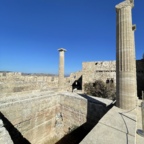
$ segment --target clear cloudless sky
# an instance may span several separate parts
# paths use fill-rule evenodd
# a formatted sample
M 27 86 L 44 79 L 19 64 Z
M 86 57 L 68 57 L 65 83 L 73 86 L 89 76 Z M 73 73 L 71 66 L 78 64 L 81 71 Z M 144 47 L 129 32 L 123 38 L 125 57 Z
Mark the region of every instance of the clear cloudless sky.
M 116 60 L 116 18 L 115 5 L 123 1 L 121 0 L 0 0 L 0 71 L 15 71 L 19 72 L 40 73 L 49 73 L 58 74 L 59 54 L 57 49 L 62 47 L 68 50 L 65 54 L 65 73 L 68 74 L 82 69 L 82 62 L 91 61 Z M 144 0 L 135 0 L 135 6 L 133 9 L 133 23 L 137 25 L 137 29 L 135 33 L 136 53 L 136 58 L 141 59 L 144 52 Z

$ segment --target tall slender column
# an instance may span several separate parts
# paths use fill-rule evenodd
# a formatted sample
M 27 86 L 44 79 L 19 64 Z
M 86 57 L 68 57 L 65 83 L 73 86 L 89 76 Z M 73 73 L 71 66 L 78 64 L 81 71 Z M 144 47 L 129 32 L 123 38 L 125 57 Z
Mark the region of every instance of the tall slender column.
M 116 28 L 117 36 L 116 62 L 116 77 L 117 97 L 117 106 L 123 109 L 127 109 L 128 110 L 132 109 L 136 107 L 137 96 L 136 83 L 136 68 L 135 51 L 134 32 L 135 26 L 132 26 L 132 17 L 131 10 L 134 5 L 134 4 L 133 0 L 125 0 L 125 1 L 117 5 L 116 6 L 117 20 L 116 24 L 117 24 Z
M 59 53 L 59 77 L 58 84 L 59 88 L 63 88 L 64 86 L 64 53 L 67 51 L 63 48 L 59 48 L 61 49 L 58 49 Z

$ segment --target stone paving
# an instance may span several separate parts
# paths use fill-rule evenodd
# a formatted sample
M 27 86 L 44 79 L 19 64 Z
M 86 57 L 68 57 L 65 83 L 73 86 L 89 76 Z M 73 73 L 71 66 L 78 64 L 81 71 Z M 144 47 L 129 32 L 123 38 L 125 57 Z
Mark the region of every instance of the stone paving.
M 138 100 L 138 104 L 136 108 L 130 111 L 123 110 L 119 108 L 115 107 L 112 108 L 99 122 L 90 132 L 81 142 L 80 144 L 143 144 L 144 142 L 144 138 L 137 134 L 137 130 L 139 129 L 142 130 L 142 121 L 141 100 Z

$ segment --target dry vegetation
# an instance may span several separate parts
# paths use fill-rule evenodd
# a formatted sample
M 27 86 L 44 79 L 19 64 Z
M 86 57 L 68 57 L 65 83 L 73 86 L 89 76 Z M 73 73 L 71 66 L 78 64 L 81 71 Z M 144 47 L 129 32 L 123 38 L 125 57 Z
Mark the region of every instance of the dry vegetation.
M 111 83 L 104 83 L 104 82 L 100 80 L 97 80 L 93 83 L 87 83 L 84 85 L 84 89 L 86 94 L 98 97 L 106 98 L 111 99 L 115 99 L 116 95 L 116 89 L 114 84 L 110 82 Z

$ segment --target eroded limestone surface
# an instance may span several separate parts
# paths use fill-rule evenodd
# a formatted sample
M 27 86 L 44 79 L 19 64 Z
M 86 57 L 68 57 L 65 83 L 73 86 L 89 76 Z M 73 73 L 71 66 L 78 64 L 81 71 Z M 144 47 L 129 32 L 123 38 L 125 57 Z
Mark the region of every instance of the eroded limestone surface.
M 4 126 L 3 122 L 0 118 L 0 143 L 3 144 L 14 144 L 13 141 L 12 141 L 10 136 L 8 132 Z
M 54 76 L 44 76 L 28 75 L 21 75 L 23 74 L 16 72 L 18 73 L 13 72 L 5 73 L 0 72 L 0 90 L 2 95 L 3 93 L 4 95 L 4 93 L 9 95 L 10 93 L 17 92 L 24 92 L 28 91 L 44 89 L 51 88 L 57 88 L 58 86 L 58 77 Z M 0 99 L 1 97 L 1 95 L 0 94 Z
M 30 93 L 26 93 L 19 95 L 14 96 L 14 94 L 9 95 L 6 97 L 1 98 L 0 103 L 0 117 L 6 127 L 11 138 L 14 143 L 21 143 L 23 140 L 27 144 L 31 143 L 32 144 L 41 144 L 51 140 L 55 137 L 59 140 L 66 134 L 70 132 L 75 128 L 76 128 L 88 122 L 87 126 L 90 127 L 94 126 L 102 116 L 106 113 L 109 108 L 108 107 L 112 101 L 103 99 L 98 99 L 84 95 L 80 95 L 72 93 L 65 92 L 63 93 L 55 92 L 49 89 L 48 91 L 34 91 Z
M 135 143 L 136 123 L 137 119 L 136 115 L 135 110 L 131 111 L 126 111 L 116 107 L 113 107 L 99 122 L 91 131 L 83 140 L 80 144 L 135 144 Z M 138 143 L 141 144 L 143 143 Z

